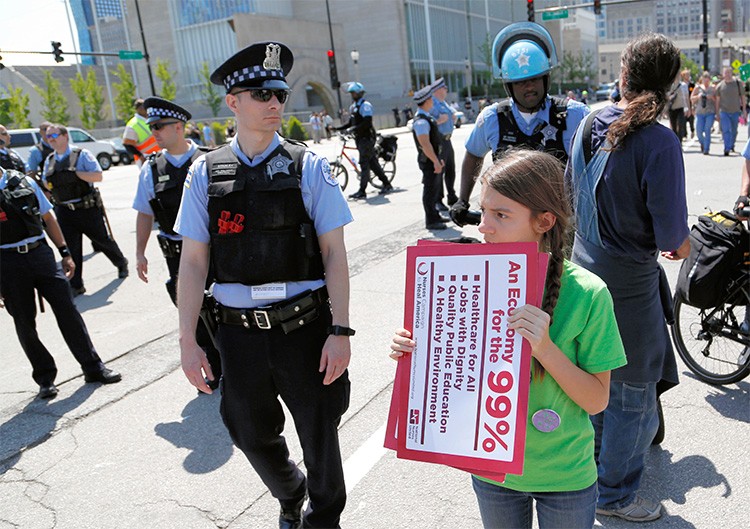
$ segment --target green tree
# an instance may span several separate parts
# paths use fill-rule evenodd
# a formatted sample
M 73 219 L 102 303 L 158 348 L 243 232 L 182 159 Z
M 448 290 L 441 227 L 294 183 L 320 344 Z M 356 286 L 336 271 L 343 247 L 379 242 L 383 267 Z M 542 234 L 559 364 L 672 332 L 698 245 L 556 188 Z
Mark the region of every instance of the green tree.
M 200 93 L 205 103 L 211 110 L 213 116 L 216 117 L 220 111 L 222 102 L 224 98 L 221 93 L 217 90 L 215 85 L 210 81 L 211 72 L 209 68 L 208 62 L 203 62 L 199 73 L 201 78 Z
M 9 119 L 14 125 L 17 128 L 26 128 L 31 127 L 31 122 L 28 117 L 29 115 L 29 95 L 23 92 L 21 87 L 13 88 L 12 86 L 8 92 L 7 107 L 7 111 Z
M 6 90 L 5 91 L 0 92 L 0 124 L 6 125 L 11 123 L 11 118 L 9 112 L 9 96 Z
M 177 92 L 176 84 L 173 80 L 173 74 L 169 68 L 169 62 L 158 59 L 156 67 L 156 75 L 161 82 L 161 97 L 171 101 L 175 99 Z
M 70 118 L 68 111 L 68 103 L 66 98 L 62 91 L 60 82 L 52 76 L 50 70 L 46 70 L 44 74 L 44 87 L 34 87 L 42 100 L 42 108 L 41 115 L 47 120 L 54 123 L 67 124 Z
M 131 118 L 134 112 L 133 104 L 135 99 L 136 87 L 131 75 L 127 71 L 122 63 L 119 63 L 116 70 L 110 72 L 120 81 L 112 83 L 115 89 L 114 102 L 117 115 L 117 119 L 125 123 Z
M 79 72 L 74 79 L 70 80 L 71 86 L 79 102 L 81 109 L 80 119 L 85 128 L 96 128 L 96 125 L 104 119 L 103 111 L 104 99 L 102 86 L 98 85 L 95 71 L 89 67 L 85 80 Z
M 691 79 L 695 80 L 699 79 L 702 72 L 702 67 L 694 61 L 686 57 L 687 56 L 683 53 L 680 54 L 681 62 L 681 70 L 688 69 L 691 75 Z

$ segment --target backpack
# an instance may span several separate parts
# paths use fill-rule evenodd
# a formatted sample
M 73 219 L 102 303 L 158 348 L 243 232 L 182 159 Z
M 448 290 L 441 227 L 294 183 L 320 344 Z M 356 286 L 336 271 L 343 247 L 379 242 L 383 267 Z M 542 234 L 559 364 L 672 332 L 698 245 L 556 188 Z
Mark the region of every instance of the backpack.
M 691 247 L 689 255 L 682 264 L 679 272 L 675 295 L 687 304 L 702 309 L 715 307 L 725 301 L 730 303 L 738 300 L 725 300 L 726 290 L 731 281 L 740 278 L 746 273 L 748 254 L 750 243 L 750 234 L 736 217 L 727 211 L 699 216 L 697 224 L 692 227 L 689 237 Z

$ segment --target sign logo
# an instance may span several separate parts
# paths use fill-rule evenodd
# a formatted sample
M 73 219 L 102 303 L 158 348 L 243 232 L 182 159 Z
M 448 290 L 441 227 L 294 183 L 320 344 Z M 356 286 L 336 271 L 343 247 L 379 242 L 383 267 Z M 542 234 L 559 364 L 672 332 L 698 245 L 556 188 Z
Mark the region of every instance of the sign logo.
M 412 409 L 410 410 L 409 419 L 409 423 L 412 424 L 419 424 L 420 420 L 420 411 L 417 409 Z

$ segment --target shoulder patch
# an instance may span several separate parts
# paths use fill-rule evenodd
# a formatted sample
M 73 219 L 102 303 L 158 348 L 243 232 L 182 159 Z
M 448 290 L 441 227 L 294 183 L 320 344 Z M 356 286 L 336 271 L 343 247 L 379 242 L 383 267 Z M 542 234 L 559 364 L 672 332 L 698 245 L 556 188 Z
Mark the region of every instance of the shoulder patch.
M 333 174 L 329 163 L 327 159 L 323 158 L 321 161 L 321 168 L 323 175 L 324 179 L 329 185 L 333 186 L 337 186 L 338 184 L 336 177 Z

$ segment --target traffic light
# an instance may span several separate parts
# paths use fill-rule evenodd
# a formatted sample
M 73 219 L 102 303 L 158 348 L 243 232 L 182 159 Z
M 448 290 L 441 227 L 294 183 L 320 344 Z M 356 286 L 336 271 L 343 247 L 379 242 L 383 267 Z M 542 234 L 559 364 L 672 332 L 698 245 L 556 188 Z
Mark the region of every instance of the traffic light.
M 527 0 L 527 9 L 528 21 L 533 22 L 535 21 L 535 17 L 534 0 Z
M 61 47 L 61 43 L 56 41 L 51 41 L 54 57 L 55 62 L 59 63 L 64 61 L 64 58 L 62 57 L 63 51 L 59 48 Z
M 331 83 L 332 89 L 337 89 L 340 87 L 340 83 L 338 79 L 337 69 L 336 64 L 334 50 L 328 50 L 327 54 L 329 65 Z
M 593 0 L 594 8 L 594 13 L 597 15 L 601 14 L 601 0 Z

